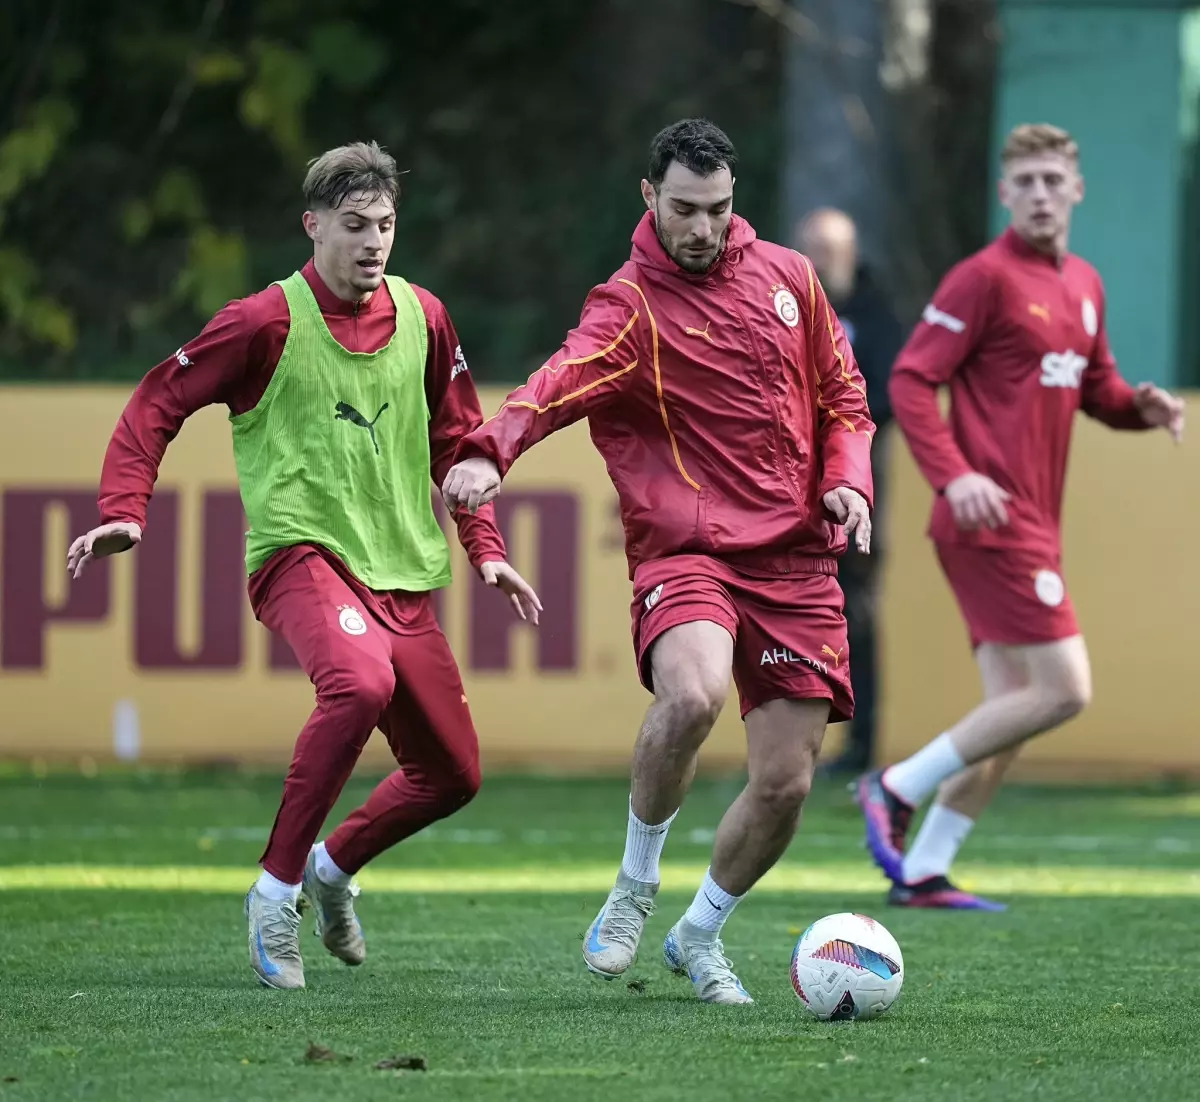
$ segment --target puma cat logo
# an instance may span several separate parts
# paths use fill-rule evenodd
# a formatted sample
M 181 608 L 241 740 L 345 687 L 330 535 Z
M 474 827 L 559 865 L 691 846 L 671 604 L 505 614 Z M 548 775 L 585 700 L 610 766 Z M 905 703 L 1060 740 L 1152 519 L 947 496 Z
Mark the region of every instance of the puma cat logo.
M 345 402 L 338 402 L 335 407 L 335 419 L 344 420 L 368 430 L 376 455 L 380 454 L 374 427 L 382 413 L 388 408 L 389 404 L 385 402 L 380 408 L 373 419 L 369 421 L 351 405 Z

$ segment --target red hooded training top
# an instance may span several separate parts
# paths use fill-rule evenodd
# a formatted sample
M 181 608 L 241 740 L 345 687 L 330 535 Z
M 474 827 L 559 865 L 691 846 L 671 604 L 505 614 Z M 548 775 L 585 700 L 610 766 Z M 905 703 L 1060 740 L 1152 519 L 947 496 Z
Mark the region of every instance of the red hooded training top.
M 463 439 L 456 458 L 489 457 L 504 475 L 523 452 L 554 431 L 585 417 L 619 496 L 631 578 L 637 564 L 676 553 L 833 556 L 845 549 L 847 537 L 821 503 L 824 492 L 849 486 L 872 502 L 870 449 L 873 432 L 862 379 L 840 325 L 807 258 L 790 249 L 759 240 L 750 224 L 734 215 L 721 258 L 706 275 L 687 274 L 664 252 L 649 211 L 635 229 L 631 259 L 587 297 L 579 323 L 555 355 L 507 398 L 497 415 Z
M 1147 429 L 1134 404 L 1134 391 L 1118 372 L 1106 335 L 1104 287 L 1093 266 L 1070 253 L 1058 261 L 1031 248 L 1011 228 L 989 245 L 948 272 L 893 368 L 889 391 L 896 417 L 914 457 L 936 494 L 929 531 L 935 541 L 977 547 L 1019 547 L 1053 554 L 1059 551 L 1063 490 L 1074 415 L 1078 409 L 1117 429 Z M 1010 493 L 1008 526 L 998 529 L 959 530 L 942 490 L 957 477 L 973 471 L 986 475 Z M 937 403 L 937 387 L 948 384 L 950 393 L 949 425 L 941 418 Z

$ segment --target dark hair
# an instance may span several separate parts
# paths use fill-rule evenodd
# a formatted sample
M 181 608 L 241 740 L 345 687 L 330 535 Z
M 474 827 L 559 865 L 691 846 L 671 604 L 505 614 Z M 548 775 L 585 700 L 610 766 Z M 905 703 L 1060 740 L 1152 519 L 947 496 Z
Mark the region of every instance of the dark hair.
M 737 163 L 737 154 L 732 142 L 720 128 L 708 120 L 696 118 L 681 120 L 661 130 L 651 142 L 647 178 L 656 189 L 660 186 L 672 161 L 677 161 L 686 168 L 702 176 L 709 176 L 724 166 L 733 174 Z
M 369 143 L 357 142 L 337 147 L 312 160 L 303 185 L 305 201 L 310 209 L 323 208 L 336 210 L 352 194 L 363 193 L 370 202 L 386 197 L 395 207 L 399 194 L 398 172 L 395 160 L 373 141 Z

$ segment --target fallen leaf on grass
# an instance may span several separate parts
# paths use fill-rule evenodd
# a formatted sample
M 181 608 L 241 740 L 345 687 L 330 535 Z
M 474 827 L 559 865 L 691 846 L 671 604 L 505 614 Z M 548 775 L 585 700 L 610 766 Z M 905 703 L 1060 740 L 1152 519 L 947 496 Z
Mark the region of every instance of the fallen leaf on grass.
M 425 1057 L 418 1055 L 403 1055 L 382 1060 L 374 1065 L 376 1070 L 399 1070 L 428 1071 L 428 1065 Z
M 328 1062 L 351 1061 L 354 1057 L 350 1055 L 337 1054 L 332 1050 L 325 1046 L 310 1042 L 304 1058 L 309 1062 Z
M 645 992 L 646 988 L 646 983 L 642 980 L 635 980 L 628 982 L 627 987 L 630 992 L 637 994 L 641 994 Z
M 70 996 L 68 1001 L 81 997 L 83 997 L 86 993 L 82 991 L 78 991 Z

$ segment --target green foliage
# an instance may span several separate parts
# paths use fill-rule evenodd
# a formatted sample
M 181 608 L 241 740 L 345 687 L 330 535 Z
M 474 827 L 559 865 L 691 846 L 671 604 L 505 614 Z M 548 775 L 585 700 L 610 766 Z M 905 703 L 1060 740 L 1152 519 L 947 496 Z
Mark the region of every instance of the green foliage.
M 254 66 L 254 78 L 243 91 L 240 102 L 241 117 L 248 126 L 265 132 L 288 161 L 301 162 L 304 154 L 304 110 L 315 88 L 315 74 L 311 59 L 300 52 L 278 44 L 262 40 L 251 43 L 250 52 Z
M 302 265 L 310 247 L 300 231 L 301 181 L 309 159 L 345 141 L 374 138 L 395 154 L 406 172 L 391 269 L 427 286 L 447 303 L 477 378 L 520 378 L 545 357 L 576 320 L 584 295 L 628 256 L 629 236 L 642 209 L 637 191 L 649 139 L 659 127 L 686 113 L 705 113 L 726 127 L 742 150 L 738 207 L 768 236 L 777 232 L 779 27 L 761 12 L 723 0 L 609 0 L 590 6 L 539 0 L 516 6 L 452 0 L 437 6 L 346 0 L 333 16 L 317 17 L 303 0 L 263 0 L 251 5 L 192 0 L 166 7 L 143 0 L 114 0 L 109 4 L 84 5 L 16 46 L 21 63 L 6 81 L 19 92 L 13 111 L 0 115 L 0 249 L 9 262 L 0 274 L 0 376 L 138 376 L 201 328 L 212 311 Z
M 249 284 L 249 265 L 245 242 L 238 233 L 224 233 L 209 226 L 198 226 L 189 240 L 187 261 L 176 284 L 176 291 L 180 297 L 195 307 L 197 314 L 212 315 L 232 298 L 237 297 Z
M 22 188 L 38 180 L 46 170 L 76 122 L 76 113 L 71 104 L 61 98 L 51 96 L 34 105 L 22 125 L 10 131 L 0 143 L 0 203 L 6 203 Z
M 8 205 L 20 192 L 37 186 L 76 124 L 77 113 L 69 101 L 51 94 L 33 105 L 19 125 L 7 133 L 0 142 L 0 233 L 4 229 Z M 45 346 L 57 352 L 70 352 L 78 339 L 72 313 L 55 297 L 39 289 L 39 271 L 28 253 L 19 247 L 4 247 L 0 237 L 0 313 L 5 326 L 34 344 Z M 51 212 L 47 210 L 41 217 L 49 217 Z

